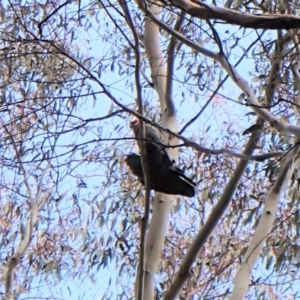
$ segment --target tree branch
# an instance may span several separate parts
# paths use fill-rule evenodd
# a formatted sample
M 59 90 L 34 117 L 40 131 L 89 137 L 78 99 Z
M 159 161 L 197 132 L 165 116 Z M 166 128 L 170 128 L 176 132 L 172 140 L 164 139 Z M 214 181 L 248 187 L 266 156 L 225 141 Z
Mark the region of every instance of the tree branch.
M 240 160 L 235 169 L 235 170 L 227 184 L 224 190 L 222 195 L 210 214 L 207 220 L 203 226 L 198 233 L 194 241 L 188 250 L 175 277 L 175 279 L 169 289 L 164 298 L 164 300 L 168 300 L 175 299 L 181 289 L 183 285 L 189 277 L 191 268 L 198 255 L 199 251 L 202 247 L 210 235 L 229 204 L 231 199 L 242 176 L 247 166 L 248 162 L 244 160 Z M 257 140 L 259 137 L 259 133 L 254 133 L 249 140 L 243 152 L 244 155 L 250 155 L 254 150 L 256 146 Z
M 145 264 L 145 260 L 146 234 L 149 220 L 150 212 L 150 196 L 149 181 L 148 168 L 146 160 L 146 144 L 144 141 L 140 143 L 140 147 L 142 167 L 144 175 L 145 185 L 144 211 L 144 215 L 141 221 L 140 232 L 140 243 L 139 260 L 139 264 L 137 276 L 136 280 L 137 300 L 144 300 L 144 292 Z M 137 33 L 126 2 L 119 0 L 119 3 L 123 9 L 126 17 L 126 20 L 132 32 L 134 39 L 134 44 L 133 48 L 135 53 L 136 62 L 135 69 L 135 79 L 137 94 L 137 99 L 138 111 L 140 115 L 143 115 L 143 109 L 142 86 L 140 80 L 140 74 L 141 58 L 139 46 L 139 38 Z M 145 139 L 145 125 L 143 121 L 139 124 L 142 138 Z
M 239 88 L 247 95 L 247 102 L 253 111 L 259 115 L 265 120 L 273 127 L 277 129 L 280 132 L 287 134 L 293 134 L 298 137 L 300 137 L 300 127 L 291 125 L 287 122 L 283 121 L 276 117 L 266 109 L 261 107 L 253 91 L 247 81 L 242 78 L 234 66 L 229 63 L 222 53 L 216 53 L 212 51 L 206 49 L 191 41 L 179 33 L 177 32 L 161 21 L 157 19 L 153 13 L 149 11 L 147 11 L 148 16 L 159 26 L 171 34 L 176 36 L 180 40 L 184 43 L 189 46 L 193 49 L 206 56 L 219 62 Z
M 230 299 L 243 299 L 245 296 L 249 285 L 251 273 L 259 256 L 265 241 L 272 229 L 272 226 L 274 222 L 278 205 L 282 194 L 285 190 L 286 186 L 292 175 L 295 167 L 299 164 L 300 158 L 298 154 L 299 149 L 299 145 L 297 145 L 286 158 L 283 162 L 276 180 L 266 197 L 265 205 L 258 225 L 245 255 L 242 263 L 236 276 L 233 292 Z
M 218 7 L 209 5 L 203 1 L 197 0 L 172 0 L 172 5 L 175 5 L 179 8 L 188 13 L 192 16 L 205 20 L 221 20 L 233 25 L 237 25 L 244 28 L 263 29 L 290 29 L 294 28 L 296 29 L 300 27 L 300 18 L 296 16 L 284 14 L 283 15 L 261 14 L 248 14 L 235 10 Z

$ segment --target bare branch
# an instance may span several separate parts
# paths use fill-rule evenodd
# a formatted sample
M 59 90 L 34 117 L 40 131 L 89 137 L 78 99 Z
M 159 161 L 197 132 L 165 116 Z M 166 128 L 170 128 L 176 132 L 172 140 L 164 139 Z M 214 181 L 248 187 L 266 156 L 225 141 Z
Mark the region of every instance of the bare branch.
M 272 14 L 248 14 L 231 9 L 228 9 L 210 5 L 202 1 L 198 0 L 172 0 L 172 3 L 183 10 L 191 15 L 200 19 L 209 20 L 221 20 L 226 22 L 232 24 L 238 25 L 245 28 L 262 29 L 290 29 L 295 28 L 295 29 L 300 27 L 300 18 L 289 14 L 276 15 Z
M 166 104 L 171 115 L 175 115 L 175 110 L 174 103 L 172 98 L 173 92 L 173 74 L 174 70 L 175 54 L 176 44 L 178 43 L 177 39 L 173 36 L 171 36 L 171 39 L 168 46 L 167 53 L 168 54 L 167 61 L 167 71 L 166 90 L 166 94 L 165 98 Z M 182 26 L 183 26 L 185 18 L 185 14 L 186 13 L 182 12 L 178 15 L 178 19 L 174 27 L 175 31 L 180 31 Z

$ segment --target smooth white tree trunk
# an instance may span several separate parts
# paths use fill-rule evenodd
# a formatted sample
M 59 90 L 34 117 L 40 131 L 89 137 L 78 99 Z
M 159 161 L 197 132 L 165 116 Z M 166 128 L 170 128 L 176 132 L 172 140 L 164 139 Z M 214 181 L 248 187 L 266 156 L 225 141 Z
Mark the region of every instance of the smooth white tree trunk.
M 154 296 L 154 279 L 156 271 L 161 259 L 162 250 L 164 243 L 168 221 L 168 219 L 172 206 L 173 196 L 160 193 L 155 193 L 155 197 L 152 206 L 152 215 L 146 237 L 144 286 L 143 297 L 144 300 L 153 300 Z M 171 131 L 178 132 L 178 127 L 173 107 L 174 107 L 172 95 L 166 95 L 167 70 L 166 61 L 160 46 L 160 38 L 159 27 L 151 21 L 151 19 L 146 17 L 145 22 L 144 43 L 151 70 L 153 83 L 159 99 L 161 110 L 162 122 L 162 126 L 171 130 Z M 156 5 L 152 2 L 148 7 L 159 19 L 161 12 L 161 6 Z M 165 143 L 174 145 L 178 143 L 178 138 L 171 138 L 164 132 Z M 171 159 L 177 160 L 178 148 L 168 150 Z M 166 101 L 166 96 L 168 96 L 169 102 Z M 172 103 L 172 108 L 167 104 Z
M 261 218 L 243 260 L 243 262 L 237 273 L 233 291 L 230 300 L 239 300 L 244 299 L 250 283 L 251 273 L 258 259 L 267 237 L 270 233 L 274 222 L 279 201 L 286 188 L 287 184 L 293 174 L 295 167 L 299 164 L 300 158 L 295 159 L 296 153 L 296 148 L 294 150 L 281 166 L 279 174 L 275 183 L 267 195 Z

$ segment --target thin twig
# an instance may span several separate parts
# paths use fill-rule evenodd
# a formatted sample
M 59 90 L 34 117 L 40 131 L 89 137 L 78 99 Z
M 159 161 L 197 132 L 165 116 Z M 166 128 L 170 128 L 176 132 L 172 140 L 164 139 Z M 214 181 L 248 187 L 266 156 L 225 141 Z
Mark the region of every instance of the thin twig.
M 174 36 L 171 36 L 171 39 L 168 46 L 167 53 L 168 54 L 167 59 L 167 67 L 166 86 L 165 99 L 167 108 L 169 113 L 174 116 L 175 109 L 173 101 L 171 96 L 173 95 L 173 76 L 174 71 L 175 53 L 176 45 L 178 41 Z M 175 31 L 180 31 L 183 25 L 185 18 L 185 13 L 181 11 L 179 15 L 178 14 L 178 19 L 174 27 Z
M 145 283 L 144 285 L 145 277 L 145 258 L 146 238 L 146 234 L 149 220 L 150 212 L 150 197 L 149 180 L 149 176 L 147 164 L 146 151 L 146 142 L 140 143 L 141 157 L 142 166 L 144 174 L 145 182 L 144 215 L 141 221 L 140 232 L 140 240 L 139 263 L 138 276 L 137 280 L 138 284 L 138 300 L 143 300 L 144 291 Z M 138 111 L 140 115 L 143 115 L 143 109 L 142 86 L 140 80 L 140 74 L 141 58 L 139 44 L 139 38 L 137 33 L 126 2 L 121 0 L 119 2 L 122 7 L 126 17 L 126 20 L 132 32 L 134 39 L 134 48 L 136 61 L 135 70 L 135 79 L 137 94 L 137 99 Z M 140 132 L 142 132 L 142 138 L 146 139 L 145 130 L 145 123 L 140 121 Z
M 53 16 L 62 8 L 68 4 L 72 3 L 68 0 L 67 1 L 59 6 L 43 20 L 38 24 L 39 33 L 41 37 L 43 36 L 42 29 L 43 24 L 45 23 Z

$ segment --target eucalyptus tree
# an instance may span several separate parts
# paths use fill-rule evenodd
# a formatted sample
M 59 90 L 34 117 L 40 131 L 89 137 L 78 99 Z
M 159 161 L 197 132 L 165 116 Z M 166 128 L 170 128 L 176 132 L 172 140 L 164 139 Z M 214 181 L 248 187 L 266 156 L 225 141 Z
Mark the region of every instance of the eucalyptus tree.
M 61 282 L 74 293 L 74 282 L 92 280 L 98 287 L 109 270 L 114 270 L 106 290 L 101 292 L 102 299 L 176 299 L 243 299 L 247 294 L 250 298 L 273 299 L 278 295 L 282 298 L 298 294 L 292 281 L 299 276 L 297 251 L 299 246 L 299 107 L 299 7 L 294 3 L 231 1 L 216 3 L 184 0 L 162 1 L 98 1 L 87 2 L 9 1 L 0 6 L 1 144 L 0 152 L 1 216 L 1 259 L 4 297 L 14 299 L 26 293 L 31 297 L 59 297 Z M 147 131 L 151 126 L 164 136 L 154 148 L 162 152 L 169 168 L 197 184 L 195 196 L 190 198 L 150 191 L 151 185 Z M 138 175 L 144 185 L 132 174 L 125 162 L 129 153 L 139 151 Z M 128 126 L 133 117 L 140 120 L 139 134 L 135 137 Z M 96 291 L 90 298 L 99 296 Z

